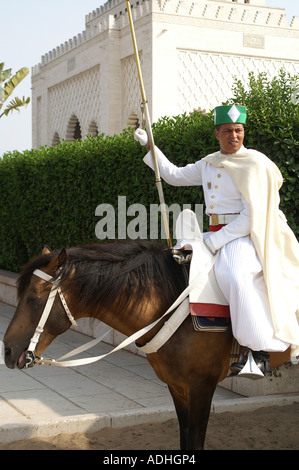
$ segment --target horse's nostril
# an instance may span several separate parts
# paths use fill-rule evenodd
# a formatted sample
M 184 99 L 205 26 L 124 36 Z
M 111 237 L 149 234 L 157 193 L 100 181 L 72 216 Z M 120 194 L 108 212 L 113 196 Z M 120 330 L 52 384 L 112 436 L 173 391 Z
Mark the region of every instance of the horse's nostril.
M 13 369 L 14 368 L 16 367 L 16 364 L 12 357 L 12 348 L 6 346 L 4 352 L 4 358 L 6 366 Z
M 5 347 L 5 360 L 9 360 L 12 354 L 12 351 L 10 347 Z

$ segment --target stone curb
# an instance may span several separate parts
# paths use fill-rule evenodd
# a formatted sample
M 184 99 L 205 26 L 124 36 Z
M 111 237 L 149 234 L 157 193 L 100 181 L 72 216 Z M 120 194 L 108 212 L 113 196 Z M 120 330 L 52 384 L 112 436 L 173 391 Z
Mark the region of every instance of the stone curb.
M 106 427 L 119 428 L 140 424 L 164 422 L 177 417 L 172 407 L 164 407 L 162 408 L 148 408 L 144 410 L 132 410 L 123 412 L 80 415 L 56 419 L 40 421 L 35 419 L 27 423 L 16 423 L 10 424 L 0 427 L 0 441 L 2 445 L 12 442 L 26 439 L 44 437 L 52 437 L 61 433 L 71 434 L 76 432 L 89 433 L 98 431 Z M 217 400 L 212 404 L 211 411 L 212 413 L 253 411 L 262 407 L 291 405 L 299 402 L 299 395 L 292 395 L 288 396 L 277 396 L 259 397 L 241 398 L 226 400 Z

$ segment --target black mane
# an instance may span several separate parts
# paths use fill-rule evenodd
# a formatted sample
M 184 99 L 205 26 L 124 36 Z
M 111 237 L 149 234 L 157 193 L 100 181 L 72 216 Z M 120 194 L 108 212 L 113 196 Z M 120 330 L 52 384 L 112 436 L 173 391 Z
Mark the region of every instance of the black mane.
M 185 287 L 185 280 L 180 266 L 174 261 L 171 253 L 162 245 L 154 242 L 141 240 L 132 241 L 128 240 L 102 244 L 95 244 L 78 247 L 68 248 L 66 260 L 59 273 L 61 285 L 68 281 L 66 286 L 75 290 L 75 294 L 79 304 L 88 305 L 96 314 L 99 307 L 101 312 L 110 307 L 118 298 L 118 309 L 125 309 L 134 298 L 136 303 L 145 296 L 149 297 L 152 292 L 150 288 L 154 287 L 156 295 L 165 300 L 165 306 L 170 305 Z M 24 267 L 18 281 L 18 295 L 21 296 L 28 286 L 34 269 L 41 269 L 61 252 L 55 251 L 49 254 L 41 255 L 30 262 Z M 120 299 L 119 294 L 123 294 Z

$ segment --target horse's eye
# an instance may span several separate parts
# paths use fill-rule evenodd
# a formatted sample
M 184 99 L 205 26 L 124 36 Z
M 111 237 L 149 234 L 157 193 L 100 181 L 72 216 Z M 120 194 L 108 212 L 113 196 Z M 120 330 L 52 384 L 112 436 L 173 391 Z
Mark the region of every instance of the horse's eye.
M 33 303 L 39 300 L 40 299 L 36 296 L 31 295 L 27 297 L 27 302 L 29 303 Z
M 39 297 L 35 295 L 31 295 L 27 297 L 27 303 L 35 306 L 39 304 L 40 302 L 41 304 L 42 299 Z

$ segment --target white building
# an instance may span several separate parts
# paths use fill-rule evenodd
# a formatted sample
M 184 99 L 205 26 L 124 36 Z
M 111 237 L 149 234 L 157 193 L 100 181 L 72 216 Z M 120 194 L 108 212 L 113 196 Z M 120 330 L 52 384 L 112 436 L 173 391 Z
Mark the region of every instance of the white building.
M 279 69 L 283 67 L 293 75 L 299 74 L 299 19 L 295 16 L 289 26 L 283 8 L 265 7 L 265 0 L 131 0 L 131 7 L 145 86 L 152 122 L 165 115 L 171 116 L 191 111 L 195 108 L 210 109 L 232 96 L 232 85 L 235 76 L 245 81 L 249 72 L 266 72 L 270 78 L 278 74 Z M 86 27 L 84 31 L 42 56 L 41 63 L 32 68 L 33 146 L 52 145 L 64 139 L 68 141 L 91 134 L 104 133 L 109 135 L 120 132 L 127 125 L 136 123 L 136 116 L 140 119 L 140 109 L 141 97 L 125 0 L 109 0 L 106 4 L 86 16 Z

